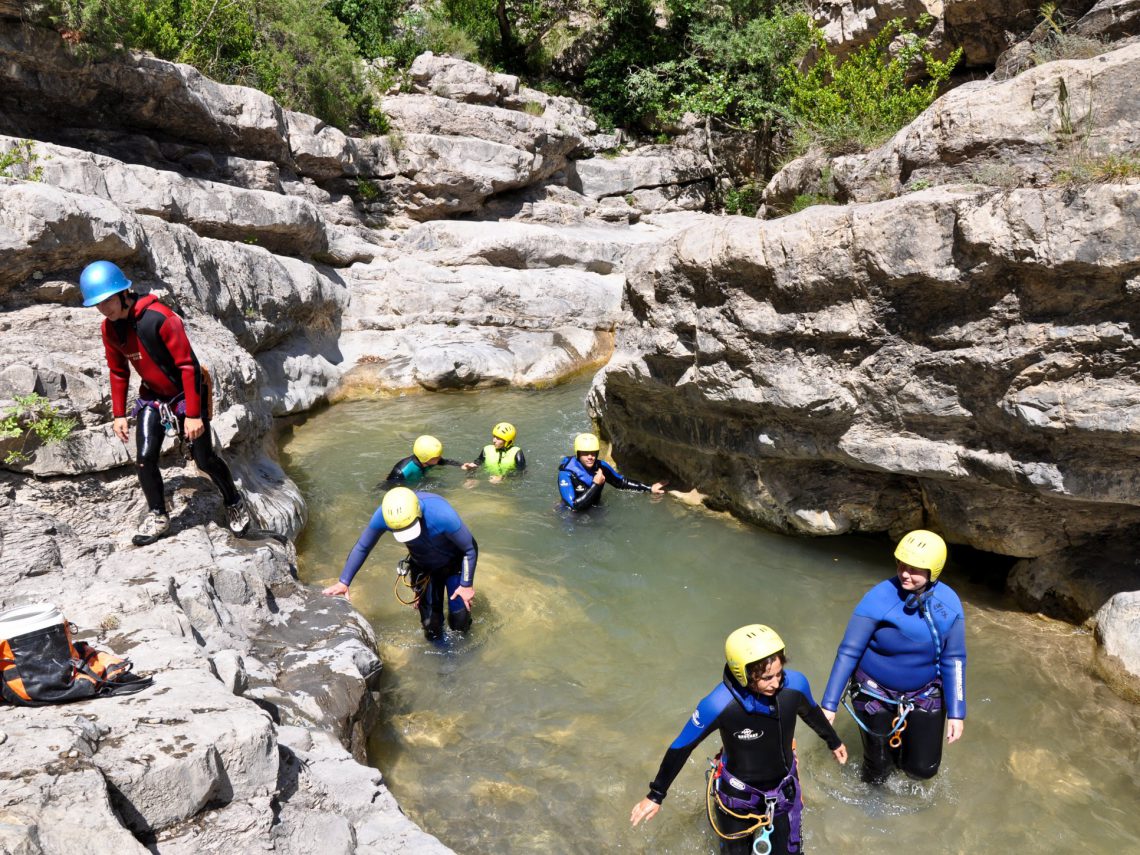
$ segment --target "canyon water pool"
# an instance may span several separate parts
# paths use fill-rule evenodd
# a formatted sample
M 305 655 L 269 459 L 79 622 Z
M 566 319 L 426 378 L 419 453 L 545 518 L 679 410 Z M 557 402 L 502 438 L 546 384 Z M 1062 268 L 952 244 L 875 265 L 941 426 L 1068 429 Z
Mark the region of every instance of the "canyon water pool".
M 371 736 L 369 756 L 408 815 L 459 853 L 700 853 L 717 851 L 704 812 L 706 762 L 720 747 L 716 733 L 696 748 L 654 821 L 631 830 L 628 817 L 695 704 L 721 680 L 725 636 L 743 623 L 770 623 L 788 644 L 789 666 L 806 674 L 818 701 L 849 614 L 865 591 L 894 572 L 888 540 L 854 537 L 799 539 L 773 534 L 671 497 L 606 490 L 603 508 L 574 517 L 557 508 L 556 472 L 576 433 L 590 429 L 584 403 L 588 383 L 581 381 L 546 390 L 410 395 L 334 405 L 295 425 L 283 445 L 283 463 L 307 496 L 310 520 L 298 544 L 301 578 L 321 587 L 336 579 L 349 550 L 382 498 L 381 480 L 423 432 L 440 437 L 447 458 L 473 460 L 498 420 L 515 423 L 529 466 L 498 485 L 453 467 L 435 467 L 422 487 L 445 495 L 471 529 L 480 546 L 473 630 L 439 647 L 424 640 L 415 611 L 397 601 L 395 564 L 406 550 L 384 536 L 351 587 L 352 602 L 375 625 L 385 668 L 381 681 L 382 721 Z M 855 722 L 841 709 L 836 726 L 853 754 L 842 768 L 805 724 L 796 731 L 805 798 L 805 852 L 896 851 L 942 853 L 1140 853 L 1140 709 L 1116 697 L 1088 671 L 1094 639 L 1080 628 L 1022 613 L 1004 595 L 967 580 L 967 567 L 952 563 L 942 575 L 966 604 L 968 652 L 966 728 L 962 740 L 946 749 L 940 775 L 920 784 L 897 776 L 878 790 L 858 781 L 859 739 Z M 647 482 L 663 473 L 625 472 Z

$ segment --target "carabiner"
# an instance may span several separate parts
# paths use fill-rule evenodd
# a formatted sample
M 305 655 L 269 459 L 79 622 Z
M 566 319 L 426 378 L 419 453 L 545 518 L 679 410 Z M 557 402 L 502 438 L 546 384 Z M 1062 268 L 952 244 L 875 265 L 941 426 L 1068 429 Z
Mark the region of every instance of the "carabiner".
M 770 855 L 772 849 L 771 836 L 774 830 L 774 821 L 776 801 L 769 798 L 766 802 L 765 814 L 758 819 L 762 829 L 754 838 L 752 850 L 753 855 Z

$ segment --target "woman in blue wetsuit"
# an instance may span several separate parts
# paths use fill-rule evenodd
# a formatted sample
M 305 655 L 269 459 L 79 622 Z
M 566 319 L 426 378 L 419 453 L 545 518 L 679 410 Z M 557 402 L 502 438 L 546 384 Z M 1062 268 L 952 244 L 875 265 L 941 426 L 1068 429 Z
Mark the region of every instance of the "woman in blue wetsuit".
M 880 785 L 896 766 L 917 779 L 929 779 L 937 773 L 941 762 L 944 721 L 946 742 L 953 743 L 962 736 L 966 711 L 964 683 L 966 662 L 964 614 L 956 592 L 938 581 L 948 554 L 943 538 L 927 530 L 914 530 L 902 538 L 895 551 L 897 577 L 881 582 L 869 591 L 856 608 L 843 636 L 821 704 L 830 722 L 846 690 L 851 692 L 852 705 L 848 707 L 860 727 L 864 750 L 863 781 Z
M 559 493 L 563 504 L 575 512 L 585 510 L 599 503 L 603 486 L 608 483 L 619 489 L 662 494 L 667 482 L 659 482 L 649 485 L 624 477 L 607 463 L 599 460 L 600 442 L 596 434 L 582 433 L 574 439 L 574 456 L 563 457 L 559 465 L 558 478 Z
M 727 638 L 725 648 L 727 663 L 721 683 L 700 702 L 684 728 L 667 751 L 647 796 L 632 808 L 631 821 L 633 825 L 656 816 L 671 784 L 696 746 L 712 732 L 719 730 L 723 747 L 710 778 L 707 795 L 709 821 L 720 839 L 721 853 L 771 852 L 777 855 L 801 852 L 802 797 L 793 742 L 797 716 L 802 719 L 825 741 L 839 763 L 846 763 L 847 750 L 814 701 L 804 674 L 784 668 L 786 660 L 783 640 L 768 626 L 754 624 L 737 629 Z
M 471 605 L 474 598 L 474 576 L 478 555 L 478 547 L 470 531 L 450 504 L 443 498 L 432 493 L 397 486 L 388 492 L 350 552 L 338 581 L 322 591 L 327 596 L 346 595 L 353 579 L 384 532 L 391 531 L 395 539 L 405 545 L 409 551 L 411 586 L 418 592 L 416 601 L 425 635 L 431 641 L 442 637 L 445 596 L 448 608 L 448 625 L 452 630 L 466 632 L 471 626 Z

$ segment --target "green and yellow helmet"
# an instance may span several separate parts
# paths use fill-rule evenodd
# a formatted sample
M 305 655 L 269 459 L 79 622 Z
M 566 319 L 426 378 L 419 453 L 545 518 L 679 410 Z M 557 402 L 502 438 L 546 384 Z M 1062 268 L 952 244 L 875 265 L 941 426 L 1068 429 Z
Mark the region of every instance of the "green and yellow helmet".
M 441 442 L 436 437 L 428 435 L 421 435 L 415 441 L 413 447 L 413 454 L 420 463 L 426 463 L 433 458 L 441 456 L 443 451 L 443 447 Z
M 600 451 L 600 442 L 598 437 L 592 433 L 579 433 L 574 440 L 574 450 L 575 454 L 584 453 L 596 453 Z
M 742 688 L 748 687 L 747 665 L 766 658 L 784 650 L 785 646 L 779 635 L 767 625 L 753 624 L 738 628 L 728 636 L 725 645 L 725 656 L 731 675 Z
M 493 427 L 491 432 L 493 437 L 500 439 L 508 446 L 512 444 L 516 437 L 517 433 L 514 425 L 507 422 L 500 422 Z
M 935 583 L 944 567 L 947 559 L 947 547 L 943 538 L 933 532 L 921 529 L 909 532 L 898 543 L 894 555 L 897 560 L 910 566 L 930 570 L 930 582 Z

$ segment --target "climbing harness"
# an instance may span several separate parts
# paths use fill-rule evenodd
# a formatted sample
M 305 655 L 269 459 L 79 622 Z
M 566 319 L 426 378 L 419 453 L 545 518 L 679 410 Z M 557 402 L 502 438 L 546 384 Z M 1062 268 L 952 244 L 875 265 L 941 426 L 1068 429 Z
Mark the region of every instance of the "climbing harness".
M 942 701 L 941 679 L 937 678 L 919 689 L 909 692 L 893 692 L 882 687 L 858 668 L 843 697 L 842 703 L 859 727 L 870 736 L 886 740 L 893 750 L 902 746 L 902 734 L 907 728 L 907 718 L 915 708 L 931 713 L 941 709 Z M 862 704 L 863 712 L 873 714 L 894 706 L 898 712 L 892 721 L 891 729 L 885 733 L 875 732 L 863 721 L 854 709 L 855 695 L 862 695 L 873 699 Z
M 426 590 L 430 580 L 429 574 L 425 573 L 421 574 L 416 578 L 412 579 L 412 564 L 409 556 L 405 556 L 398 561 L 396 567 L 396 579 L 394 585 L 394 593 L 397 599 L 401 604 L 412 607 L 418 607 L 419 600 Z M 401 583 L 413 592 L 412 598 L 406 600 L 401 594 L 400 587 Z
M 706 812 L 713 831 L 723 840 L 741 840 L 755 833 L 752 850 L 754 855 L 770 855 L 772 848 L 771 836 L 774 831 L 774 822 L 777 815 L 788 814 L 790 827 L 789 842 L 798 842 L 800 829 L 799 783 L 796 774 L 797 760 L 793 760 L 792 767 L 787 776 L 774 788 L 768 791 L 753 787 L 733 777 L 725 768 L 722 757 L 719 752 L 710 763 L 710 768 L 706 774 Z M 735 832 L 724 832 L 718 827 L 715 816 L 718 809 L 733 818 L 754 823 L 746 829 Z M 718 780 L 728 780 L 734 788 L 746 794 L 747 798 L 723 794 L 717 784 Z M 764 807 L 762 814 L 755 811 L 762 803 Z M 793 796 L 786 794 L 790 784 Z

